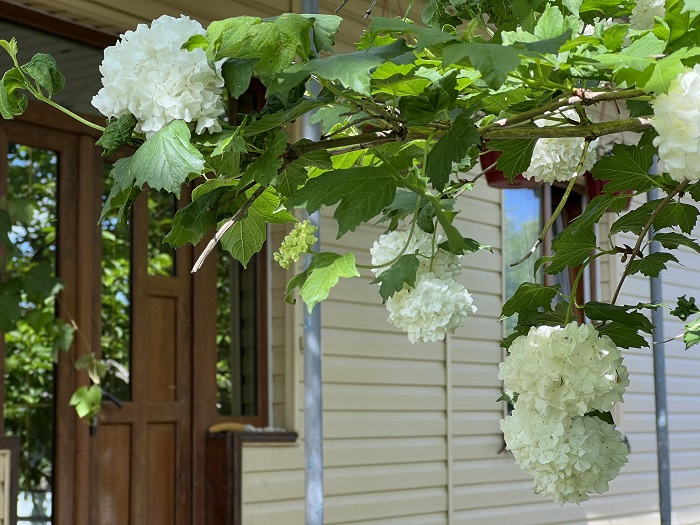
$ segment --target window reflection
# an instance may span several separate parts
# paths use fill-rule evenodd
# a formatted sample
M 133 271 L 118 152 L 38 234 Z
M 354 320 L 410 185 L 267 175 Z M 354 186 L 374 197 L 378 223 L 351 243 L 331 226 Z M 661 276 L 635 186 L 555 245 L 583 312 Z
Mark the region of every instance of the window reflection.
M 219 414 L 229 416 L 258 416 L 257 351 L 257 299 L 256 294 L 257 268 L 257 255 L 253 258 L 245 269 L 224 250 L 220 250 L 218 258 L 217 291 L 217 405 Z
M 108 367 L 108 371 L 103 381 L 104 389 L 121 401 L 127 401 L 131 399 L 130 382 L 131 342 L 131 293 L 132 271 L 131 258 L 132 222 L 129 215 L 126 226 L 118 226 L 116 217 L 111 216 L 103 219 L 101 226 L 102 252 L 101 268 L 102 274 L 101 343 L 102 357 Z M 109 174 L 112 165 L 105 164 L 103 204 L 113 185 L 113 179 Z
M 503 254 L 505 266 L 505 300 L 509 299 L 523 282 L 542 282 L 542 273 L 538 272 L 537 276 L 533 276 L 535 263 L 542 254 L 540 249 L 526 260 L 515 267 L 509 266 L 514 262 L 522 258 L 532 247 L 536 242 L 542 229 L 542 206 L 541 189 L 521 188 L 523 189 L 503 189 L 503 227 L 504 243 Z M 512 316 L 506 320 L 506 334 L 511 332 L 517 322 L 516 316 Z
M 149 225 L 148 234 L 148 275 L 175 276 L 175 248 L 163 242 L 164 237 L 170 232 L 177 205 L 175 196 L 165 192 L 150 191 L 148 198 L 148 221 Z
M 19 144 L 9 144 L 7 161 L 8 171 L 7 192 L 3 197 L 4 227 L 0 227 L 7 235 L 3 248 L 1 268 L 5 294 L 15 279 L 25 283 L 30 274 L 41 275 L 41 280 L 31 279 L 36 285 L 26 287 L 21 296 L 20 305 L 25 312 L 14 328 L 4 334 L 5 350 L 5 429 L 7 434 L 21 437 L 19 484 L 20 488 L 19 523 L 23 523 L 22 518 L 32 517 L 31 523 L 52 523 L 51 495 L 53 479 L 54 392 L 54 336 L 51 331 L 57 308 L 50 289 L 55 286 L 57 206 L 57 176 L 58 156 L 56 152 Z

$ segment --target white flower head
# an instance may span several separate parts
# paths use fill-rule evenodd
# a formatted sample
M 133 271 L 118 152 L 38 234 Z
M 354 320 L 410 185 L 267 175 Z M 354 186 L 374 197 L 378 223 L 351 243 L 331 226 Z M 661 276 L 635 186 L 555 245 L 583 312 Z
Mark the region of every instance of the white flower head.
M 578 503 L 589 499 L 588 494 L 606 492 L 610 481 L 618 475 L 620 469 L 628 460 L 628 449 L 622 439 L 622 435 L 612 425 L 592 416 L 564 416 L 560 419 L 545 417 L 522 406 L 519 400 L 513 414 L 500 421 L 508 450 L 512 451 L 519 467 L 534 477 L 533 491 L 545 495 L 559 503 Z
M 614 25 L 614 21 L 612 18 L 608 18 L 602 19 L 598 17 L 595 17 L 592 24 L 586 24 L 581 21 L 579 33 L 582 35 L 587 36 L 592 36 L 597 32 L 599 35 L 607 29 Z
M 666 12 L 665 7 L 665 0 L 637 0 L 630 17 L 630 28 L 637 30 L 650 30 L 654 28 L 654 18 L 657 16 L 663 18 Z
M 432 273 L 419 274 L 413 288 L 406 286 L 401 290 L 397 292 L 386 301 L 386 307 L 389 312 L 389 322 L 407 332 L 410 343 L 421 342 L 432 342 L 443 340 L 447 333 L 454 333 L 456 329 L 463 325 L 468 315 L 477 312 L 471 296 L 464 286 L 447 275 L 441 278 Z
M 274 261 L 277 261 L 282 268 L 288 269 L 292 262 L 298 261 L 302 254 L 309 252 L 310 249 L 318 240 L 314 234 L 318 229 L 307 220 L 302 221 L 302 222 L 295 224 L 294 228 L 286 235 L 281 244 L 279 251 L 273 254 Z
M 700 178 L 700 63 L 692 69 L 682 74 L 671 82 L 668 93 L 659 95 L 652 103 L 654 112 L 652 123 L 659 135 L 654 140 L 654 145 L 658 147 L 660 162 L 659 167 L 680 183 L 683 179 L 696 180 Z
M 437 247 L 445 238 L 439 234 L 434 240 L 432 235 L 426 233 L 421 230 L 416 229 L 404 254 L 417 254 L 420 263 L 418 274 L 423 274 L 431 272 L 441 277 L 449 277 L 456 279 L 462 271 L 458 256 Z M 380 266 L 396 259 L 403 249 L 409 239 L 409 231 L 402 231 L 396 230 L 383 235 L 375 242 L 370 250 L 373 266 Z M 391 266 L 383 266 L 371 270 L 375 275 L 379 275 Z
M 539 182 L 569 181 L 577 175 L 577 169 L 584 149 L 585 139 L 580 137 L 572 138 L 546 138 L 538 139 L 534 148 L 530 166 L 522 175 L 528 179 L 533 179 Z M 565 118 L 576 122 L 580 122 L 578 113 L 573 108 L 555 115 L 560 120 L 542 119 L 535 120 L 535 124 L 540 127 L 551 126 L 557 124 L 562 125 L 561 119 Z M 579 175 L 591 169 L 597 158 L 596 150 L 597 139 L 589 143 L 586 158 Z
M 107 117 L 112 119 L 131 112 L 137 119 L 136 131 L 144 133 L 148 138 L 174 119 L 194 123 L 196 133 L 222 131 L 218 119 L 224 110 L 221 94 L 224 83 L 220 73 L 222 63 L 217 63 L 215 71 L 208 64 L 205 51 L 199 48 L 188 51 L 181 47 L 193 35 L 204 35 L 205 31 L 199 23 L 186 16 L 175 18 L 165 15 L 153 21 L 150 27 L 140 23 L 134 31 L 127 31 L 116 45 L 106 48 L 100 69 L 103 87 L 92 100 L 92 105 Z
M 532 327 L 527 335 L 516 338 L 509 348 L 509 354 L 499 366 L 499 379 L 503 380 L 506 388 L 518 392 L 518 407 L 524 405 L 544 416 L 551 414 L 554 418 L 560 413 L 583 415 L 593 410 L 608 412 L 616 402 L 622 401 L 624 391 L 629 384 L 627 368 L 623 365 L 621 353 L 609 337 L 599 334 L 591 324 L 579 325 L 576 321 L 564 326 L 548 326 Z

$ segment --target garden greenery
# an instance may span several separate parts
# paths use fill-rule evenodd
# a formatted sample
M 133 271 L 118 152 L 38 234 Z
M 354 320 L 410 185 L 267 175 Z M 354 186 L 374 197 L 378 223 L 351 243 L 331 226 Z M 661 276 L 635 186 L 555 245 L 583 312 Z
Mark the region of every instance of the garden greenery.
M 298 294 L 310 309 L 325 299 L 340 279 L 358 276 L 360 267 L 372 270 L 391 322 L 405 330 L 412 341 L 438 341 L 469 320 L 479 302 L 457 281 L 461 268 L 458 258 L 489 248 L 455 228 L 455 217 L 469 218 L 470 209 L 461 210 L 459 196 L 480 183 L 479 158 L 487 150 L 501 152 L 497 166 L 511 181 L 518 174 L 540 181 L 565 183 L 564 197 L 539 236 L 540 245 L 581 175 L 589 169 L 605 188 L 569 226 L 553 238 L 551 254 L 539 258 L 534 269 L 553 275 L 575 266 L 578 283 L 586 267 L 600 257 L 621 258 L 625 270 L 610 302 L 576 303 L 576 294 L 564 295 L 559 288 L 526 281 L 503 306 L 502 317 L 518 316 L 514 330 L 502 343 L 512 352 L 500 372 L 507 385 L 524 391 L 508 393 L 516 409 L 501 425 L 519 464 L 535 476 L 535 489 L 560 502 L 578 502 L 604 490 L 626 460 L 627 451 L 609 413 L 612 403 L 621 399 L 628 379 L 619 349 L 647 346 L 652 327 L 645 313 L 659 304 L 617 304 L 624 278 L 636 273 L 653 277 L 677 259 L 673 252 L 682 246 L 700 253 L 692 232 L 697 222 L 700 191 L 700 0 L 516 0 L 512 1 L 430 0 L 419 22 L 408 18 L 373 18 L 353 53 L 333 54 L 340 16 L 284 14 L 275 18 L 239 17 L 214 22 L 205 29 L 186 17 L 164 17 L 127 33 L 107 51 L 100 70 L 104 85 L 92 102 L 109 119 L 104 129 L 57 105 L 51 98 L 65 83 L 51 55 L 37 53 L 28 64 L 18 64 L 16 40 L 0 40 L 14 63 L 0 85 L 0 114 L 7 120 L 22 114 L 31 95 L 104 132 L 98 143 L 108 155 L 126 144 L 137 147 L 135 154 L 115 162 L 103 214 L 124 220 L 131 204 L 144 187 L 178 196 L 184 184 L 193 186 L 191 201 L 178 211 L 164 240 L 174 247 L 199 243 L 213 229 L 218 233 L 193 268 L 194 272 L 217 242 L 245 267 L 266 240 L 266 224 L 295 223 L 294 209 L 310 214 L 331 206 L 339 238 L 368 222 L 384 221 L 388 231 L 372 247 L 372 265 L 357 264 L 354 253 L 313 252 L 304 270 L 289 281 L 287 300 Z M 0 283 L 0 310 L 4 324 L 16 323 L 32 306 L 26 299 L 33 281 Z M 263 83 L 267 104 L 260 110 L 232 120 L 226 102 L 240 97 L 254 81 Z M 101 366 L 90 360 L 94 387 L 79 389 L 73 401 L 81 415 L 93 415 L 99 408 Z M 313 230 L 304 222 L 282 246 L 276 258 L 288 265 L 313 243 Z M 631 195 L 643 195 L 653 189 L 661 195 L 615 219 L 607 240 L 595 238 L 596 224 L 608 213 L 620 214 Z M 322 127 L 319 140 L 293 140 L 287 125 L 306 116 Z M 688 348 L 700 340 L 700 321 L 690 319 L 682 336 Z M 685 320 L 699 312 L 693 299 L 682 298 L 673 313 Z M 10 243 L 11 216 L 4 208 L 0 222 L 3 243 Z M 615 104 L 619 118 L 596 119 L 602 104 Z M 636 236 L 633 246 L 618 246 L 614 240 L 619 232 Z M 602 138 L 615 145 L 601 156 L 595 142 Z M 648 255 L 649 231 L 663 249 Z M 532 366 L 546 357 L 548 369 L 540 378 Z M 621 143 L 622 132 L 636 133 L 634 143 Z M 589 323 L 578 325 L 575 307 L 583 311 Z

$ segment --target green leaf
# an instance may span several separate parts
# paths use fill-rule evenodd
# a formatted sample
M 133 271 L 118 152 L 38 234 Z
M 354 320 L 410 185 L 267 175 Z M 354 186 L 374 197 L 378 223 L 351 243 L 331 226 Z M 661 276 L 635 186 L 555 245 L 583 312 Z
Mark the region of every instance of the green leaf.
M 564 17 L 559 8 L 550 4 L 547 4 L 544 11 L 538 20 L 533 32 L 539 41 L 557 37 L 565 31 Z
M 649 346 L 648 342 L 639 334 L 636 328 L 614 321 L 613 321 L 598 329 L 599 335 L 607 335 L 613 342 L 617 346 L 623 348 L 640 348 Z
M 374 217 L 393 201 L 396 191 L 396 184 L 394 176 L 386 167 L 357 167 L 349 169 L 329 171 L 309 180 L 306 185 L 291 195 L 286 202 L 287 207 L 305 208 L 310 214 L 325 206 L 331 206 L 339 202 L 334 214 L 339 226 L 338 238 L 348 231 L 354 231 L 361 223 Z
M 530 165 L 532 158 L 532 153 L 536 143 L 536 139 L 506 139 L 504 140 L 492 140 L 488 142 L 488 149 L 495 151 L 502 151 L 502 154 L 498 157 L 497 168 L 512 182 L 515 176 L 523 173 Z
M 424 27 L 399 18 L 386 18 L 378 17 L 372 19 L 369 28 L 370 38 L 383 33 L 404 35 L 407 34 L 417 34 L 416 51 L 421 51 L 425 48 L 459 40 L 456 36 L 444 31 L 430 27 Z
M 479 132 L 467 112 L 462 112 L 454 121 L 449 131 L 440 138 L 427 156 L 426 174 L 434 188 L 438 191 L 443 191 L 452 171 L 452 162 L 458 163 L 462 161 L 472 146 L 478 144 L 481 139 Z
M 32 267 L 26 275 L 24 284 L 28 300 L 33 303 L 38 304 L 44 303 L 45 300 L 56 295 L 59 291 L 63 289 L 63 284 L 61 280 L 55 277 L 53 269 L 50 263 L 46 261 L 43 261 Z
M 305 17 L 313 22 L 313 41 L 317 53 L 321 51 L 334 52 L 335 42 L 335 36 L 339 30 L 339 26 L 342 21 L 341 17 L 336 15 L 318 14 L 302 14 L 301 16 Z
M 667 233 L 657 233 L 653 236 L 652 240 L 660 243 L 664 247 L 668 249 L 676 249 L 680 246 L 685 246 L 699 253 L 700 253 L 700 245 L 696 240 L 676 232 L 669 232 Z
M 448 24 L 455 27 L 459 26 L 462 22 L 460 18 L 448 14 L 447 9 L 451 4 L 449 0 L 429 0 L 422 13 L 422 21 L 429 26 L 438 29 L 442 29 L 444 25 Z
M 250 165 L 241 179 L 240 186 L 244 187 L 254 180 L 264 186 L 268 186 L 278 174 L 278 170 L 282 165 L 281 155 L 285 152 L 289 135 L 281 130 L 274 130 L 266 139 L 262 154 L 254 161 Z
M 513 390 L 508 390 L 503 392 L 503 394 L 495 401 L 499 402 L 504 401 L 513 406 L 515 405 L 519 396 L 518 392 L 512 391 Z
M 170 232 L 165 236 L 164 241 L 174 247 L 178 247 L 187 243 L 196 244 L 216 225 L 219 215 L 225 213 L 228 209 L 229 213 L 235 212 L 240 203 L 233 203 L 233 197 L 237 191 L 234 185 L 237 181 L 233 180 L 231 185 L 221 185 L 205 193 L 193 194 L 193 201 L 177 211 L 173 219 Z M 230 206 L 219 211 L 221 200 L 230 202 Z M 220 178 L 208 182 L 219 182 Z M 201 190 L 204 185 L 200 185 L 197 189 Z
M 22 316 L 22 310 L 21 305 L 22 299 L 20 291 L 16 286 L 12 286 L 8 283 L 0 283 L 0 332 L 9 332 L 15 328 L 15 324 Z
M 313 259 L 309 271 L 309 275 L 305 282 L 301 288 L 301 296 L 310 312 L 317 303 L 322 301 L 327 298 L 332 287 L 336 285 L 340 277 L 348 278 L 352 277 L 356 277 L 360 275 L 356 267 L 355 258 L 353 252 L 349 252 L 342 256 L 335 254 L 325 254 L 336 256 L 322 260 L 317 259 L 321 254 L 316 254 Z
M 51 326 L 50 333 L 53 339 L 53 347 L 54 353 L 61 351 L 67 352 L 69 350 L 74 338 L 74 328 L 68 324 L 59 319 L 55 319 L 54 323 Z
M 23 79 L 20 72 L 15 68 L 7 71 L 3 76 L 0 86 L 0 116 L 5 119 L 12 119 L 16 116 L 21 115 L 26 109 L 28 105 L 27 97 L 21 93 L 16 93 L 17 89 L 24 87 Z
M 420 263 L 417 256 L 411 254 L 404 255 L 396 262 L 376 277 L 371 283 L 380 283 L 380 288 L 379 293 L 384 302 L 395 293 L 403 289 L 404 284 L 411 286 L 415 286 L 416 276 Z
M 214 62 L 224 58 L 258 59 L 254 70 L 265 81 L 292 64 L 297 56 L 307 61 L 311 51 L 310 31 L 314 25 L 312 21 L 298 14 L 285 13 L 273 19 L 263 20 L 253 17 L 238 17 L 212 23 L 207 30 L 209 45 L 208 53 L 214 50 Z
M 286 297 L 287 302 L 293 302 L 291 295 L 295 288 L 300 288 L 301 296 L 310 312 L 317 303 L 326 299 L 332 287 L 336 285 L 340 277 L 348 278 L 360 276 L 356 266 L 354 254 L 349 252 L 342 256 L 336 253 L 322 252 L 314 255 L 307 269 L 290 280 L 287 286 Z
M 63 89 L 65 82 L 65 78 L 59 70 L 54 58 L 50 55 L 42 53 L 37 53 L 32 58 L 30 62 L 22 66 L 22 70 L 34 79 L 38 85 L 42 87 L 48 93 L 49 97 Z
M 643 314 L 637 310 L 635 306 L 623 305 L 625 306 L 615 305 L 594 301 L 589 301 L 584 306 L 584 310 L 585 314 L 589 319 L 603 321 L 615 321 L 620 323 L 645 332 L 651 333 L 653 329 L 653 325 L 649 319 Z
M 518 51 L 512 47 L 488 43 L 456 43 L 447 45 L 442 52 L 443 67 L 458 63 L 467 58 L 473 67 L 480 72 L 483 80 L 493 89 L 498 89 L 505 81 L 509 73 L 518 67 L 521 61 Z
M 677 298 L 677 307 L 671 311 L 670 314 L 678 317 L 684 321 L 691 315 L 700 312 L 700 310 L 695 303 L 695 298 L 686 299 L 685 293 L 683 296 Z
M 553 255 L 542 257 L 535 263 L 535 272 L 544 264 L 548 262 L 551 263 L 545 268 L 544 272 L 551 275 L 555 275 L 561 272 L 568 267 L 580 264 L 588 258 L 596 247 L 596 239 L 592 228 L 579 230 L 575 234 L 559 235 L 553 239 L 552 245 Z
M 132 114 L 128 113 L 120 116 L 119 118 L 109 121 L 102 136 L 96 143 L 104 149 L 102 155 L 105 156 L 110 155 L 122 146 L 130 141 L 132 136 L 133 131 L 137 123 L 137 119 Z
M 228 60 L 223 64 L 221 73 L 227 88 L 231 96 L 236 99 L 242 95 L 248 88 L 250 84 L 254 69 L 260 59 L 242 59 L 234 58 Z
M 75 407 L 77 413 L 80 418 L 91 418 L 96 416 L 99 412 L 101 408 L 102 393 L 101 386 L 94 384 L 89 387 L 83 386 L 77 389 L 72 396 L 69 402 L 70 405 Z
M 436 115 L 444 110 L 450 110 L 454 105 L 457 98 L 457 72 L 455 71 L 443 77 L 425 90 L 422 95 L 415 97 L 402 97 L 399 102 L 398 106 L 402 117 L 407 123 L 417 125 L 422 125 L 434 120 Z
M 526 43 L 525 48 L 530 51 L 541 54 L 556 54 L 560 49 L 572 36 L 572 29 L 568 29 L 556 37 L 554 37 L 537 41 Z
M 658 230 L 669 227 L 677 226 L 685 233 L 690 234 L 695 226 L 699 212 L 697 208 L 693 205 L 671 201 L 665 206 L 657 216 L 654 222 L 654 227 Z M 659 199 L 644 204 L 624 215 L 617 220 L 611 227 L 610 235 L 621 232 L 630 232 L 639 235 L 661 202 Z
M 189 51 L 196 49 L 202 49 L 206 51 L 209 44 L 205 35 L 196 34 L 192 36 L 183 44 L 182 49 Z
M 633 275 L 637 273 L 641 273 L 648 277 L 657 277 L 662 270 L 667 269 L 666 263 L 670 261 L 679 262 L 675 256 L 669 253 L 663 252 L 657 252 L 645 256 L 642 258 L 632 261 L 628 274 L 629 275 Z
M 291 195 L 308 180 L 310 167 L 315 167 L 324 170 L 329 170 L 333 168 L 331 158 L 328 152 L 323 150 L 319 150 L 300 157 L 287 165 L 282 173 L 278 173 L 272 181 L 271 185 L 277 190 L 280 195 L 287 197 Z
M 610 181 L 605 184 L 605 192 L 623 192 L 629 189 L 644 192 L 655 186 L 655 176 L 648 174 L 653 162 L 654 148 L 643 148 L 621 144 L 615 144 L 611 155 L 604 156 L 597 161 L 592 170 L 593 178 Z
M 9 41 L 2 39 L 0 39 L 0 47 L 6 50 L 11 57 L 15 58 L 18 52 L 18 49 L 16 40 L 13 36 Z
M 279 89 L 280 86 L 287 86 L 287 82 L 294 83 L 294 79 L 301 78 L 313 74 L 327 80 L 334 80 L 340 82 L 345 88 L 353 90 L 363 95 L 370 96 L 371 71 L 386 61 L 391 61 L 397 63 L 404 63 L 415 58 L 410 49 L 403 40 L 398 40 L 386 45 L 362 50 L 352 53 L 335 55 L 292 66 L 279 76 L 280 84 L 277 88 L 273 85 L 268 87 L 269 90 Z
M 683 338 L 685 345 L 686 350 L 695 345 L 700 344 L 700 319 L 699 319 L 685 325 Z
M 532 312 L 536 312 L 541 308 L 551 311 L 551 304 L 559 289 L 559 285 L 550 286 L 546 286 L 536 283 L 526 282 L 521 284 L 513 295 L 503 306 L 500 319 L 504 319 L 517 313 Z
M 655 63 L 653 69 L 651 69 L 649 77 L 645 82 L 642 78 L 638 84 L 648 93 L 654 92 L 658 95 L 668 92 L 671 82 L 677 78 L 679 74 L 685 73 L 686 69 L 680 59 L 669 56 Z
M 328 101 L 324 101 L 317 99 L 303 99 L 291 107 L 283 111 L 266 114 L 258 120 L 248 124 L 243 129 L 241 134 L 245 137 L 249 137 L 275 129 L 288 123 L 292 122 L 301 116 L 315 109 L 326 105 Z
M 296 218 L 281 207 L 280 199 L 270 187 L 261 194 L 249 208 L 246 216 L 230 227 L 220 240 L 222 247 L 228 251 L 234 259 L 239 260 L 245 269 L 251 257 L 261 249 L 267 234 L 266 223 L 277 223 L 296 222 Z M 251 189 L 246 196 L 247 199 L 255 190 Z
M 190 175 L 200 175 L 204 167 L 204 160 L 202 154 L 190 143 L 190 130 L 183 121 L 172 121 L 149 139 L 140 147 L 132 157 L 118 161 L 123 161 L 119 169 L 127 173 L 126 178 L 131 177 L 137 187 L 142 187 L 145 183 L 151 188 L 157 190 L 164 190 L 179 197 L 182 184 L 187 181 Z

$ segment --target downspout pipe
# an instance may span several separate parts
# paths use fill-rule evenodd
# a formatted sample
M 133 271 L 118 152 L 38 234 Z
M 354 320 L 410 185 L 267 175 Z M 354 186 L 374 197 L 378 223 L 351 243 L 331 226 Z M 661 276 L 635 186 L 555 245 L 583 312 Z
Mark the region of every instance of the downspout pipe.
M 656 427 L 658 478 L 660 525 L 671 525 L 671 508 L 670 452 L 668 430 L 667 393 L 665 362 L 665 343 L 663 315 L 663 308 L 653 310 L 651 315 L 654 328 L 652 334 L 652 347 L 654 370 L 654 380 Z M 650 282 L 650 297 L 653 304 L 663 302 L 662 277 L 651 277 Z M 654 188 L 648 192 L 648 202 L 659 198 L 659 188 Z M 649 248 L 650 254 L 660 251 L 659 242 L 651 241 Z M 652 227 L 649 231 L 650 240 L 654 234 Z M 652 167 L 653 173 L 657 173 L 656 164 Z
M 304 374 L 304 400 L 305 406 L 304 423 L 305 471 L 305 525 L 324 525 L 324 490 L 323 425 L 322 374 L 321 315 L 321 304 L 316 304 L 310 313 L 304 305 L 303 334 Z M 318 124 L 310 124 L 308 113 L 303 120 L 303 137 L 315 141 L 320 139 L 320 129 Z M 320 225 L 321 219 L 319 211 L 306 217 L 317 229 L 316 236 L 319 240 L 313 247 L 314 251 L 320 251 L 321 230 Z M 302 13 L 319 13 L 319 0 L 302 0 Z

